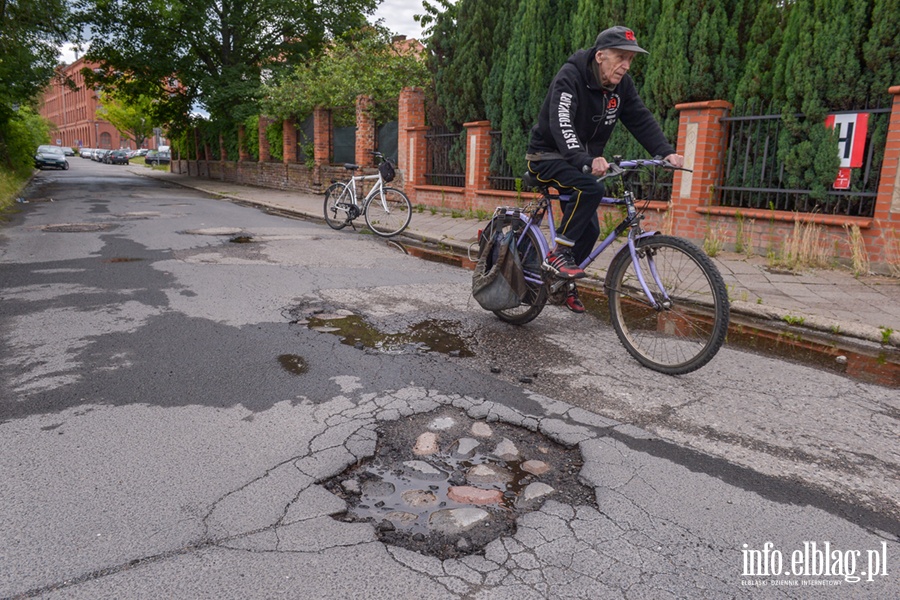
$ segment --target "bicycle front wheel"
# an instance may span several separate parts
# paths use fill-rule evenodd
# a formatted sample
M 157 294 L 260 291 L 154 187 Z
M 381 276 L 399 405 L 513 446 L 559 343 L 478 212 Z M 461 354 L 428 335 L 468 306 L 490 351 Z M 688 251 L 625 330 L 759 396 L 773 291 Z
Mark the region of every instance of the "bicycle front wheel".
M 385 187 L 382 192 L 374 195 L 367 201 L 364 210 L 366 224 L 371 231 L 382 237 L 390 237 L 398 234 L 405 230 L 410 223 L 412 212 L 411 202 L 405 194 L 399 190 Z
M 535 233 L 530 229 L 521 237 L 521 233 L 524 223 L 518 219 L 512 220 L 505 217 L 496 217 L 491 222 L 488 227 L 483 230 L 479 248 L 485 248 L 488 241 L 499 232 L 506 234 L 511 229 L 515 232 L 517 239 L 517 251 L 522 265 L 526 283 L 526 291 L 518 306 L 508 309 L 493 311 L 496 316 L 506 322 L 516 325 L 523 325 L 535 319 L 542 311 L 547 302 L 548 294 L 547 286 L 543 283 L 541 266 L 543 259 L 543 254 Z
M 726 337 L 730 312 L 726 286 L 716 267 L 706 254 L 695 245 L 682 239 L 666 236 L 653 236 L 640 239 L 635 243 L 638 268 L 657 305 L 651 305 L 640 283 L 635 263 L 627 250 L 618 254 L 610 266 L 607 287 L 611 320 L 616 333 L 629 353 L 646 367 L 667 374 L 682 374 L 691 372 L 707 364 L 719 350 Z
M 326 189 L 324 203 L 324 214 L 326 223 L 332 228 L 336 230 L 342 229 L 351 221 L 350 216 L 349 209 L 352 204 L 352 193 L 348 185 L 343 183 L 335 183 Z

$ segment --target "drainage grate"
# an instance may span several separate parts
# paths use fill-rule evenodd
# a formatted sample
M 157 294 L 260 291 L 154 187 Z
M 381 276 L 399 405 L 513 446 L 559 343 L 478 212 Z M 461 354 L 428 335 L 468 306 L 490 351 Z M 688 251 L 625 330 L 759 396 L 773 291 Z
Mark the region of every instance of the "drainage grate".
M 596 505 L 593 491 L 578 481 L 582 460 L 577 449 L 564 447 L 538 433 L 499 422 L 489 423 L 473 420 L 460 411 L 444 409 L 436 413 L 418 415 L 387 423 L 381 427 L 375 456 L 351 468 L 323 485 L 348 502 L 348 511 L 336 519 L 374 523 L 379 538 L 384 542 L 443 559 L 476 553 L 499 536 L 515 534 L 517 519 L 524 514 L 539 509 L 548 498 L 571 505 Z

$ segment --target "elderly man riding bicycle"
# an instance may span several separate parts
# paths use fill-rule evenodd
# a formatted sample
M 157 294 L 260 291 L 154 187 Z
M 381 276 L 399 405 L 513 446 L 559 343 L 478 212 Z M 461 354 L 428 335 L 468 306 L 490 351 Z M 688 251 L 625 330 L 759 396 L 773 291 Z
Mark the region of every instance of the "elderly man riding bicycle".
M 592 49 L 578 51 L 570 57 L 553 79 L 536 123 L 533 127 L 526 157 L 529 171 L 540 181 L 572 195 L 566 203 L 555 241 L 556 247 L 545 259 L 544 268 L 562 279 L 584 278 L 585 272 L 577 266 L 589 255 L 600 234 L 597 210 L 604 195 L 604 186 L 595 178 L 605 174 L 609 166 L 602 153 L 616 124 L 620 120 L 651 155 L 662 156 L 675 167 L 682 167 L 684 161 L 666 139 L 658 123 L 639 97 L 628 71 L 636 54 L 648 52 L 639 46 L 633 31 L 625 27 L 617 26 L 600 32 Z M 585 310 L 573 284 L 564 303 L 572 312 L 581 313 Z

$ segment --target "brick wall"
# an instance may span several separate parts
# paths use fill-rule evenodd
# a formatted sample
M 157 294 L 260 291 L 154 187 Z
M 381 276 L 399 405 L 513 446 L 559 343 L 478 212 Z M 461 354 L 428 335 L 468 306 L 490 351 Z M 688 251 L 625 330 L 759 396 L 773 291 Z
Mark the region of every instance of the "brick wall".
M 646 211 L 646 227 L 681 236 L 700 243 L 713 232 L 733 249 L 740 227 L 745 240 L 761 253 L 781 248 L 798 221 L 819 223 L 841 259 L 849 259 L 851 250 L 845 226 L 860 226 L 869 257 L 874 268 L 885 272 L 887 263 L 900 264 L 900 86 L 892 87 L 893 105 L 874 218 L 791 213 L 783 211 L 751 210 L 717 206 L 714 200 L 715 186 L 721 175 L 726 134 L 721 118 L 728 115 L 732 106 L 722 100 L 681 104 L 677 148 L 693 173 L 675 172 L 671 202 L 650 202 Z M 490 123 L 486 121 L 467 123 L 466 185 L 463 189 L 426 185 L 425 94 L 420 88 L 406 88 L 399 97 L 398 178 L 391 186 L 403 188 L 414 204 L 446 211 L 491 213 L 497 205 L 525 205 L 534 195 L 489 190 Z M 342 168 L 329 165 L 333 146 L 331 112 L 321 107 L 314 112 L 314 169 L 297 163 L 297 132 L 290 120 L 284 120 L 284 164 L 252 163 L 242 148 L 240 161 L 174 161 L 171 170 L 253 185 L 320 193 L 333 180 L 346 180 L 347 174 Z M 358 163 L 369 166 L 375 143 L 374 124 L 369 115 L 371 100 L 361 96 L 357 103 L 358 124 L 356 158 Z M 261 149 L 264 127 L 260 118 Z M 201 169 L 199 162 L 209 162 Z

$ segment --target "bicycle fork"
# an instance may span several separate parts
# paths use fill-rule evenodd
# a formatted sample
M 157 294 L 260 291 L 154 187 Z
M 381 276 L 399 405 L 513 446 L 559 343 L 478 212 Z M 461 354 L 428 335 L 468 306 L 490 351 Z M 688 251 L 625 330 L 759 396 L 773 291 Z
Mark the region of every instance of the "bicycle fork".
M 624 197 L 627 214 L 629 231 L 627 238 L 627 246 L 635 273 L 642 290 L 650 306 L 660 312 L 671 309 L 673 304 L 658 273 L 653 250 L 649 249 L 639 251 L 636 246 L 636 241 L 646 236 L 652 236 L 656 233 L 645 233 L 641 230 L 640 222 L 645 216 L 636 212 L 632 191 L 626 191 Z M 641 264 L 642 253 L 646 258 L 648 267 L 654 283 L 662 297 L 661 301 L 657 300 L 657 296 L 652 292 L 644 274 Z

